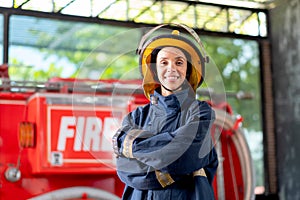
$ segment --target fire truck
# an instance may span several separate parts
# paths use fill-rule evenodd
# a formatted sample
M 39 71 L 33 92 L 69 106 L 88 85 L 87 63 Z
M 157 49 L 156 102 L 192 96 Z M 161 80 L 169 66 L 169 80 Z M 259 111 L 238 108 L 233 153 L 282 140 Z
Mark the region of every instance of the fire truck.
M 120 199 L 124 186 L 116 175 L 115 158 L 112 149 L 111 138 L 119 126 L 123 117 L 129 112 L 137 107 L 148 103 L 141 88 L 141 82 L 134 80 L 125 81 L 117 80 L 97 80 L 53 78 L 46 82 L 20 81 L 10 80 L 7 71 L 7 66 L 2 64 L 0 74 L 0 168 L 0 198 L 6 200 L 23 200 L 28 199 L 32 200 L 73 199 Z M 228 105 L 211 103 L 217 114 L 217 119 L 213 128 L 213 136 L 216 140 L 216 148 L 218 152 L 220 163 L 214 183 L 216 199 L 253 199 L 254 180 L 250 153 L 240 125 L 241 120 L 232 117 L 232 113 Z

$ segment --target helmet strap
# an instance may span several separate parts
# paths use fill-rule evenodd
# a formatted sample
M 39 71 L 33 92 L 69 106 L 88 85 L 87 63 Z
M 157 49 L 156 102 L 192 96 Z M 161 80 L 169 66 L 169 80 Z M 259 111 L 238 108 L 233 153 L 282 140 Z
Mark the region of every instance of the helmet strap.
M 168 91 L 173 93 L 177 91 L 186 84 L 185 83 L 184 81 L 181 85 L 176 88 L 172 90 L 168 88 L 162 84 L 161 85 L 164 89 Z

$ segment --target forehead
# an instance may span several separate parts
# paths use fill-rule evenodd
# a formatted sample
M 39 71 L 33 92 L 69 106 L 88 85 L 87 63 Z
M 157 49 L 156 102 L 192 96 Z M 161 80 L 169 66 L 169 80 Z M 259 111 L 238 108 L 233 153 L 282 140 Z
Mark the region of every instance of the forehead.
M 162 48 L 159 52 L 158 51 L 157 58 L 167 57 L 165 58 L 172 57 L 181 57 L 186 58 L 185 54 L 178 48 L 174 47 L 166 47 Z

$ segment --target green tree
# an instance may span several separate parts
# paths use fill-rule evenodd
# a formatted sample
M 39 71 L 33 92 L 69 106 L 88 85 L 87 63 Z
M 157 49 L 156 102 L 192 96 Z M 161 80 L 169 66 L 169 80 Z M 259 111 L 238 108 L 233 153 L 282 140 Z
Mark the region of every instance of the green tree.
M 239 92 L 241 91 L 249 93 L 253 95 L 253 99 L 249 100 L 243 100 L 227 97 L 228 101 L 233 108 L 235 113 L 241 114 L 245 120 L 243 126 L 257 131 L 261 130 L 260 113 L 260 87 L 259 83 L 260 75 L 260 71 L 258 53 L 258 46 L 256 42 L 247 40 L 223 38 L 205 37 L 204 40 L 205 46 L 207 51 L 217 66 L 221 73 L 223 82 L 224 82 L 226 92 Z M 215 77 L 207 77 L 211 79 Z

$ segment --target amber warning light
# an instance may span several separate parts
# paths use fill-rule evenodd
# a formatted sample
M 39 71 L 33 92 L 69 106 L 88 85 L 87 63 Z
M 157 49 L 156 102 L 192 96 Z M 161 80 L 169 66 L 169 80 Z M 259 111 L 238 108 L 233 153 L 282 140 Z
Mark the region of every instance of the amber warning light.
M 28 122 L 20 122 L 19 127 L 19 143 L 21 147 L 25 148 L 34 147 L 35 145 L 35 134 L 34 123 Z

